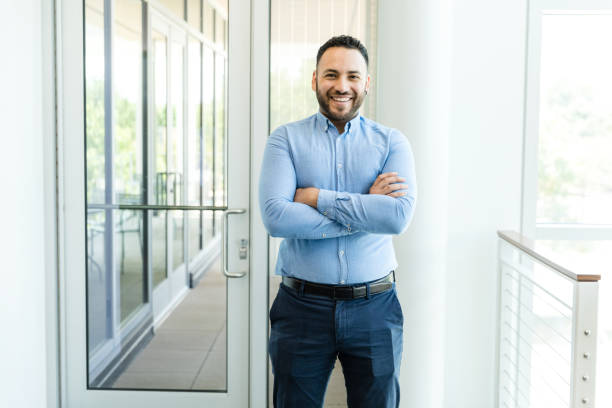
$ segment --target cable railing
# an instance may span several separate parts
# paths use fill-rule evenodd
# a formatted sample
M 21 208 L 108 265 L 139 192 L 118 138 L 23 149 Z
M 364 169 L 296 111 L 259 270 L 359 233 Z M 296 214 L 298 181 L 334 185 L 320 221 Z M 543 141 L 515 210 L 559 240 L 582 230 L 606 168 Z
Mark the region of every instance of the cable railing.
M 598 295 L 600 275 L 575 273 L 557 262 L 550 252 L 538 248 L 534 242 L 515 232 L 499 231 L 499 310 L 498 355 L 498 407 L 521 408 L 594 408 L 595 393 Z

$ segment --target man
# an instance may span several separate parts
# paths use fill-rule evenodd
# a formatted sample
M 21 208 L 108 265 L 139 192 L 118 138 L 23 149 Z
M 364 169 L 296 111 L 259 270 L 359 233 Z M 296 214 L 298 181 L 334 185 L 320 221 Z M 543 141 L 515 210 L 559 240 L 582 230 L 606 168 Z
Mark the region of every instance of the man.
M 329 39 L 318 51 L 316 69 L 313 73 L 312 88 L 315 93 L 321 110 L 311 117 L 279 127 L 268 138 L 260 179 L 260 203 L 264 224 L 272 236 L 285 238 L 280 246 L 276 270 L 284 279 L 270 311 L 271 331 L 269 349 L 274 375 L 274 406 L 279 407 L 321 407 L 328 381 L 336 359 L 340 360 L 344 374 L 349 407 L 397 407 L 399 403 L 399 369 L 401 360 L 403 315 L 396 295 L 394 270 L 397 266 L 391 236 L 405 230 L 413 215 L 416 196 L 416 185 L 412 152 L 409 143 L 399 131 L 386 127 L 360 116 L 359 109 L 370 87 L 367 49 L 356 39 L 347 35 Z

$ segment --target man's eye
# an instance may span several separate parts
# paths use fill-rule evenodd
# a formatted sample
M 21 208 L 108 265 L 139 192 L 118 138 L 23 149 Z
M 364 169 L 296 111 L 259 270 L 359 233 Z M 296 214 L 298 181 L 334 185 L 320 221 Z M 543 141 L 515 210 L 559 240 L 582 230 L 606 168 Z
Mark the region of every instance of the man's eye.
M 336 76 L 333 74 L 328 74 L 327 73 L 326 78 L 333 78 Z

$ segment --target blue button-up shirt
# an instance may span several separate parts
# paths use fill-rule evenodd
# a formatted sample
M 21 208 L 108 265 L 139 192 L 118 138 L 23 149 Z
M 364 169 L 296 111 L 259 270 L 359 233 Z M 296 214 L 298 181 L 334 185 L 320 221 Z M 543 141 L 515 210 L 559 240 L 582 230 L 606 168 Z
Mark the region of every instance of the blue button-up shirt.
M 344 133 L 340 134 L 332 123 L 320 112 L 303 120 L 281 126 L 270 135 L 266 145 L 260 179 L 259 197 L 264 225 L 272 237 L 285 237 L 280 246 L 276 268 L 277 274 L 325 284 L 350 284 L 370 281 L 383 277 L 397 266 L 391 235 L 400 233 L 406 229 L 413 215 L 417 193 L 413 156 L 409 142 L 398 130 L 389 128 L 358 115 L 345 125 Z M 369 189 L 380 173 L 397 172 L 406 179 L 406 195 L 399 197 L 369 194 Z M 316 187 L 320 190 L 316 209 L 293 201 L 296 188 Z

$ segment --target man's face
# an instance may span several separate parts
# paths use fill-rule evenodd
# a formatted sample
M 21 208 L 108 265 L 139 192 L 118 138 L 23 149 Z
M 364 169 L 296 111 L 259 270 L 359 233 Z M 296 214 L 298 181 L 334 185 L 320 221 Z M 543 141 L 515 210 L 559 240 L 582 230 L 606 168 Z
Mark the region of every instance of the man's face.
M 316 93 L 321 112 L 335 124 L 339 123 L 343 124 L 355 117 L 365 98 L 366 92 L 369 88 L 370 78 L 368 74 L 365 60 L 358 50 L 341 47 L 331 47 L 324 52 L 320 59 L 316 70 L 313 74 L 312 83 L 312 88 Z

